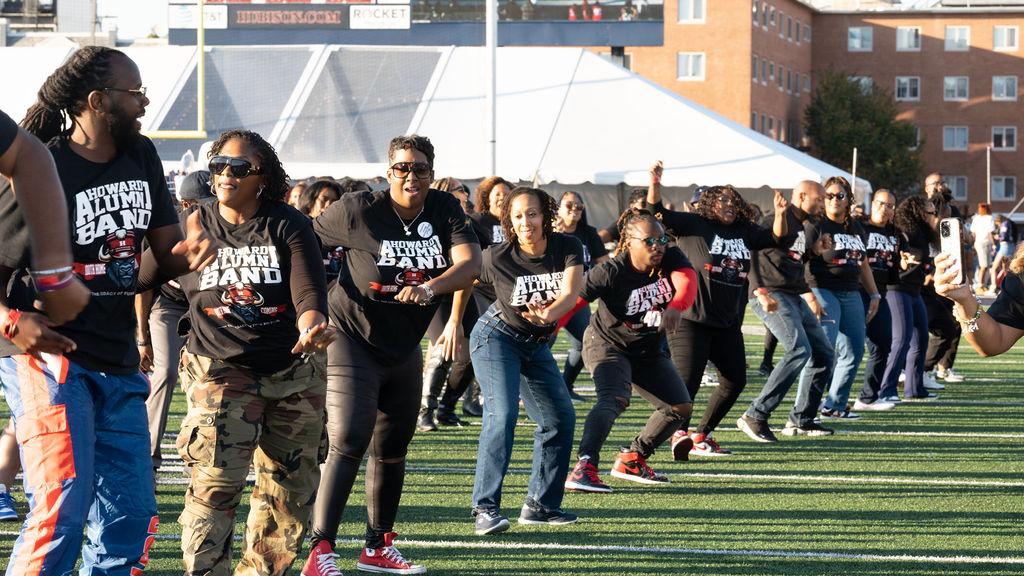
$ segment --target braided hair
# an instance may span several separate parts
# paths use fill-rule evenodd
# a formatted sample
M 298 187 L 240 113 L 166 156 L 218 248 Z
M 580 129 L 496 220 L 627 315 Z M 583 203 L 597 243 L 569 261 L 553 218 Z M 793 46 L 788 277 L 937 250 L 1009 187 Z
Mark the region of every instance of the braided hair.
M 113 79 L 110 75 L 111 60 L 116 56 L 128 58 L 123 52 L 110 48 L 99 46 L 86 46 L 76 51 L 46 79 L 37 94 L 37 101 L 28 110 L 21 124 L 22 128 L 34 135 L 42 141 L 47 142 L 73 128 L 75 120 L 85 109 L 88 96 L 92 91 L 101 90 L 111 84 Z
M 627 251 L 630 237 L 627 231 L 642 222 L 648 222 L 654 224 L 661 224 L 660 220 L 651 212 L 645 209 L 636 208 L 632 208 L 623 212 L 618 219 L 616 223 L 616 227 L 619 232 L 619 240 L 614 250 L 613 254 L 617 256 Z
M 264 186 L 261 198 L 277 201 L 284 201 L 290 189 L 289 177 L 285 171 L 273 147 L 261 136 L 255 132 L 247 130 L 231 130 L 221 134 L 211 147 L 209 154 L 210 158 L 218 154 L 228 142 L 234 139 L 241 140 L 250 148 L 258 159 L 259 166 Z
M 521 195 L 534 195 L 540 203 L 543 223 L 543 232 L 546 239 L 551 237 L 553 230 L 553 224 L 557 211 L 557 206 L 554 199 L 542 189 L 519 186 L 511 190 L 503 199 L 500 222 L 504 233 L 509 242 L 518 243 L 518 238 L 515 233 L 512 221 L 511 210 L 512 200 Z
M 730 185 L 723 186 L 711 186 L 702 193 L 695 207 L 694 211 L 701 217 L 715 222 L 719 221 L 716 210 L 719 199 L 727 192 L 731 192 L 736 198 L 738 203 L 735 208 L 736 217 L 734 223 L 745 223 L 752 224 L 758 222 L 755 211 L 736 189 Z

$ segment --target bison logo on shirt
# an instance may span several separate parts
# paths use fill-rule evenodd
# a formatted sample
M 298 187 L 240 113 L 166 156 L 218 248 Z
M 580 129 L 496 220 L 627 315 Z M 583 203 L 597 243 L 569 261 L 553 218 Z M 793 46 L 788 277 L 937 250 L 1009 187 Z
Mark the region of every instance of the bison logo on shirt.
M 261 312 L 260 308 L 264 302 L 263 296 L 250 285 L 239 282 L 222 292 L 221 297 L 221 302 L 229 307 L 230 311 L 237 317 L 247 324 L 251 324 L 258 320 Z
M 106 263 L 106 271 L 109 278 L 119 289 L 126 290 L 130 289 L 134 286 L 136 273 L 138 266 L 134 231 L 120 229 L 107 235 L 104 243 L 99 250 L 98 257 L 100 261 Z

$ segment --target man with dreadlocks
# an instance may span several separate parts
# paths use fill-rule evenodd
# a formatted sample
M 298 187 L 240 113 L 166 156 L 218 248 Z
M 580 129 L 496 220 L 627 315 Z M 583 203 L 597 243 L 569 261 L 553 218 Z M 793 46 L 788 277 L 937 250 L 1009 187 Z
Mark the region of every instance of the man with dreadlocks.
M 598 299 L 598 308 L 583 336 L 583 359 L 595 382 L 597 400 L 587 417 L 578 453 L 579 459 L 565 483 L 567 489 L 589 492 L 612 492 L 598 477 L 597 468 L 600 450 L 618 416 L 629 406 L 632 386 L 656 408 L 644 428 L 627 447 L 622 448 L 611 470 L 612 477 L 645 484 L 667 483 L 669 478 L 653 471 L 646 461 L 679 427 L 691 414 L 692 402 L 686 386 L 669 358 L 664 334 L 677 326 L 682 312 L 693 304 L 697 288 L 696 275 L 685 255 L 676 246 L 668 247 L 669 239 L 657 218 L 647 210 L 630 209 L 621 216 L 618 222 L 620 240 L 614 258 L 598 265 L 587 274 L 585 286 L 577 302 L 577 310 Z M 567 323 L 570 313 L 559 323 Z
M 73 265 L 46 271 L 15 270 L 16 278 L 32 277 L 32 283 L 15 282 L 6 302 L 11 308 L 1 326 L 8 339 L 19 337 L 21 310 L 32 311 L 35 294 L 81 280 L 91 293 L 91 299 L 78 318 L 53 328 L 59 348 L 28 355 L 0 340 L 0 378 L 14 417 L 31 509 L 8 563 L 7 575 L 69 574 L 78 561 L 86 519 L 90 526 L 80 569 L 83 574 L 128 575 L 143 571 L 158 526 L 145 406 L 150 385 L 138 369 L 139 357 L 135 342 L 133 305 L 143 237 L 147 240 L 162 271 L 175 276 L 203 265 L 215 251 L 207 235 L 191 220 L 188 239 L 184 240 L 154 145 L 139 134 L 141 117 L 148 103 L 137 66 L 124 53 L 104 47 L 86 47 L 76 52 L 45 81 L 21 126 L 47 144 L 57 168 L 71 225 Z M 0 229 L 6 231 L 5 253 L 27 252 L 28 246 L 17 242 L 22 215 L 16 210 L 0 210 Z
M 651 168 L 651 182 L 647 198 L 650 209 L 660 216 L 668 232 L 676 238 L 679 246 L 691 260 L 699 275 L 697 298 L 693 307 L 685 311 L 677 329 L 669 333 L 668 340 L 672 358 L 692 397 L 696 397 L 709 359 L 719 372 L 719 384 L 711 394 L 702 418 L 692 436 L 688 432 L 689 416 L 684 420 L 673 438 L 673 454 L 676 460 L 687 460 L 689 455 L 706 456 L 727 456 L 732 452 L 719 446 L 711 435 L 735 403 L 746 384 L 745 346 L 741 329 L 745 305 L 749 293 L 748 280 L 754 252 L 777 245 L 789 233 L 785 215 L 788 202 L 776 191 L 774 199 L 775 215 L 769 228 L 756 225 L 753 209 L 732 186 L 715 186 L 708 188 L 700 197 L 691 214 L 667 210 L 661 204 L 660 182 L 663 166 L 659 161 Z

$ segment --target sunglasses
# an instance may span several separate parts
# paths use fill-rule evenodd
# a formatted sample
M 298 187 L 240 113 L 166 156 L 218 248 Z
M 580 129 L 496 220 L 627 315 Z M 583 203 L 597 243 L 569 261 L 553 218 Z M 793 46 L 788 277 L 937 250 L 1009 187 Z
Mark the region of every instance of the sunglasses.
M 740 206 L 740 199 L 733 197 L 722 196 L 717 199 L 718 204 L 725 206 Z
M 137 98 L 145 98 L 147 93 L 147 88 L 143 86 L 138 89 L 128 89 L 111 87 L 107 87 L 102 89 L 104 91 L 109 91 L 124 92 L 128 93 Z
M 644 238 L 638 237 L 631 237 L 632 239 L 639 240 L 644 243 L 647 247 L 652 248 L 656 246 L 663 246 L 667 245 L 670 240 L 669 235 L 663 235 L 659 237 L 648 237 Z
M 581 212 L 585 209 L 583 205 L 569 202 L 564 205 L 567 210 L 575 212 Z
M 835 193 L 836 194 L 828 193 L 825 195 L 827 200 L 837 200 L 842 201 L 847 198 L 847 194 L 845 192 Z
M 889 203 L 878 201 L 873 202 L 878 206 L 886 208 L 893 209 L 896 207 L 895 203 Z
M 418 162 L 400 162 L 392 165 L 390 168 L 395 177 L 402 179 L 407 177 L 411 173 L 417 178 L 428 178 L 432 170 L 429 164 Z
M 230 168 L 230 176 L 241 179 L 251 175 L 257 175 L 262 173 L 258 168 L 253 167 L 252 163 L 248 159 L 217 155 L 213 157 L 209 162 L 210 171 L 213 174 L 221 175 L 226 168 Z

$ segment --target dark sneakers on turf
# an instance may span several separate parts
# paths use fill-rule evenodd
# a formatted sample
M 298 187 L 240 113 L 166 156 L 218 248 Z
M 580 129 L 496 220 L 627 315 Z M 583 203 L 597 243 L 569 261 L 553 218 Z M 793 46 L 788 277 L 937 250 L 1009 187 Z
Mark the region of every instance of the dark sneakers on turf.
M 509 520 L 505 517 L 496 509 L 478 508 L 473 510 L 473 515 L 475 518 L 475 533 L 478 535 L 488 535 L 503 532 L 510 528 Z
M 611 476 L 621 479 L 644 484 L 664 484 L 670 482 L 667 476 L 656 473 L 647 463 L 645 458 L 639 453 L 634 451 L 627 451 L 625 452 L 620 452 L 616 459 L 611 471 Z
M 580 459 L 574 468 L 570 473 L 565 483 L 565 488 L 571 490 L 584 492 L 603 493 L 611 493 L 613 489 L 600 480 L 596 466 L 590 462 L 589 458 L 585 457 Z
M 542 524 L 555 526 L 571 524 L 578 521 L 578 517 L 574 514 L 558 509 L 553 509 L 547 508 L 532 499 L 528 499 L 524 504 L 522 508 L 518 523 L 528 525 L 538 525 Z
M 694 440 L 691 438 L 686 430 L 678 430 L 671 436 L 671 448 L 674 461 L 687 461 L 694 445 Z
M 809 436 L 825 436 L 834 434 L 834 430 L 829 428 L 824 427 L 820 424 L 816 422 L 811 422 L 801 426 L 791 421 L 788 421 L 782 431 L 783 435 L 792 436 L 804 435 Z
M 765 443 L 775 443 L 779 441 L 771 430 L 767 421 L 758 420 L 745 414 L 737 420 L 737 428 L 745 433 L 755 441 Z

